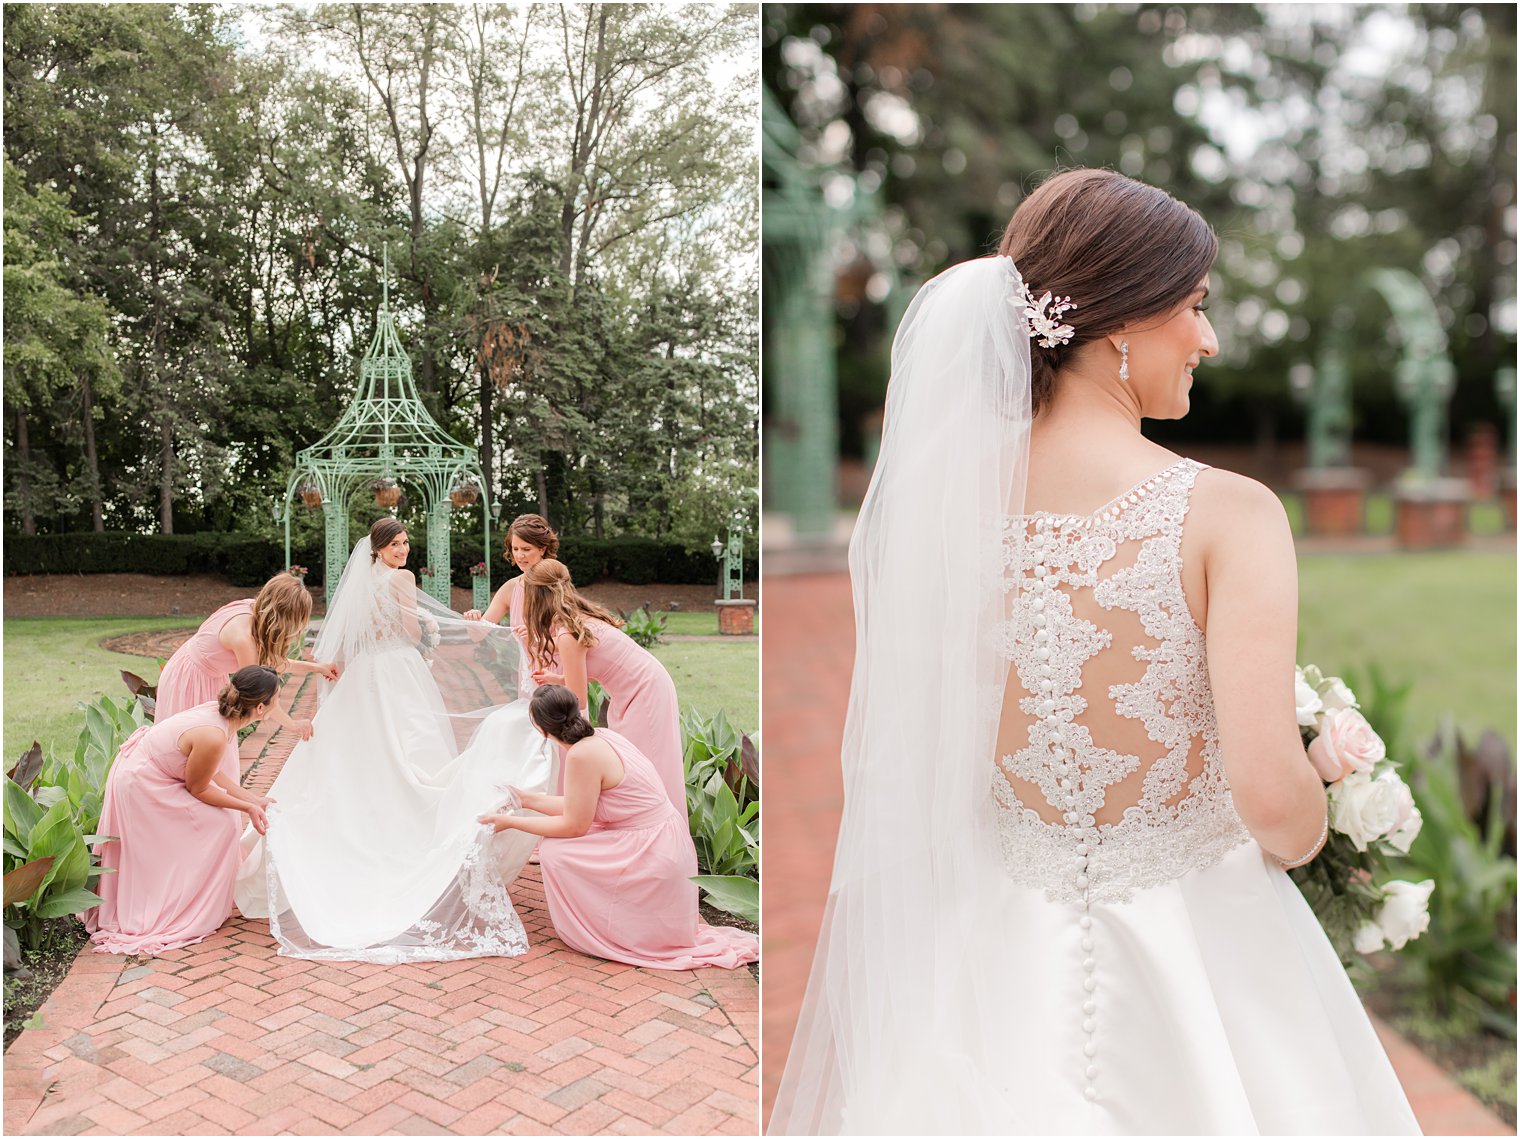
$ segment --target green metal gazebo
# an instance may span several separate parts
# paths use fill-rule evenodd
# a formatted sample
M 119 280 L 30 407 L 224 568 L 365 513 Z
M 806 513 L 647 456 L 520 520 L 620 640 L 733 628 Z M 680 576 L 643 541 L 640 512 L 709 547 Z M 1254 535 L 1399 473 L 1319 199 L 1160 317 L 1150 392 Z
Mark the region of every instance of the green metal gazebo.
M 427 515 L 427 569 L 422 582 L 425 591 L 444 604 L 450 603 L 450 522 L 452 510 L 480 503 L 484 549 L 489 567 L 490 509 L 477 452 L 454 440 L 438 425 L 417 396 L 410 359 L 402 347 L 389 305 L 387 279 L 374 337 L 361 361 L 359 390 L 336 424 L 320 441 L 298 453 L 283 502 L 286 565 L 290 564 L 291 510 L 297 496 L 310 508 L 322 507 L 325 517 L 325 589 L 329 603 L 350 552 L 348 519 L 362 497 L 370 497 L 375 514 L 393 505 L 404 486 Z M 483 609 L 490 593 L 489 570 L 473 579 L 476 606 Z

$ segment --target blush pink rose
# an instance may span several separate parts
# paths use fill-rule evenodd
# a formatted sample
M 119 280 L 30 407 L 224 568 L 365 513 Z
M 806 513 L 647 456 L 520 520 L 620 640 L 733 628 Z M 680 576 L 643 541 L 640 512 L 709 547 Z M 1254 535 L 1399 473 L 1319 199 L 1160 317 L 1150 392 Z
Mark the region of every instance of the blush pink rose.
M 1308 746 L 1308 756 L 1317 773 L 1328 783 L 1335 783 L 1353 772 L 1370 773 L 1376 764 L 1386 757 L 1386 746 L 1360 712 L 1351 708 L 1329 709 L 1322 715 L 1320 733 Z

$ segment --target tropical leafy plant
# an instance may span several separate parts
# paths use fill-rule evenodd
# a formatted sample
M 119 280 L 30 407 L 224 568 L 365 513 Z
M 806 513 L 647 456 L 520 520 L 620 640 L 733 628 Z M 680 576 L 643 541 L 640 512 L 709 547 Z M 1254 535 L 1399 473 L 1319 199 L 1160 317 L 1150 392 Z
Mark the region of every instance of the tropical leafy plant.
M 663 613 L 652 613 L 642 607 L 628 614 L 624 614 L 624 631 L 640 646 L 647 649 L 659 642 L 667 626 L 668 616 Z
M 608 727 L 607 716 L 609 704 L 609 699 L 605 690 L 598 681 L 588 681 L 587 704 L 587 717 L 594 727 Z
M 149 721 L 135 701 L 120 702 L 104 696 L 84 707 L 84 723 L 73 757 L 44 756 L 37 743 L 10 769 L 5 780 L 4 860 L 5 872 L 4 925 L 7 963 L 19 963 L 19 949 L 39 945 L 47 920 L 84 912 L 101 901 L 88 886 L 105 871 L 94 864 L 89 848 L 104 836 L 96 835 L 109 768 L 126 737 Z
M 705 873 L 694 878 L 713 906 L 751 921 L 758 921 L 758 894 L 759 816 L 758 778 L 751 780 L 746 771 L 746 747 L 752 756 L 755 752 L 747 737 L 733 728 L 722 711 L 710 719 L 693 710 L 683 716 L 684 755 L 689 824 L 700 867 Z
M 1512 1038 L 1516 1034 L 1513 1008 L 1517 960 L 1513 932 L 1517 876 L 1515 859 L 1503 852 L 1506 828 L 1505 805 L 1500 795 L 1488 798 L 1486 817 L 1479 823 L 1470 817 L 1463 799 L 1459 768 L 1465 744 L 1448 719 L 1427 750 L 1411 749 L 1408 762 L 1412 787 L 1425 822 L 1408 855 L 1412 875 L 1434 878 L 1439 886 L 1431 897 L 1429 930 L 1401 953 L 1420 982 L 1426 996 L 1439 1012 L 1457 1006 L 1471 1011 L 1490 1029 Z

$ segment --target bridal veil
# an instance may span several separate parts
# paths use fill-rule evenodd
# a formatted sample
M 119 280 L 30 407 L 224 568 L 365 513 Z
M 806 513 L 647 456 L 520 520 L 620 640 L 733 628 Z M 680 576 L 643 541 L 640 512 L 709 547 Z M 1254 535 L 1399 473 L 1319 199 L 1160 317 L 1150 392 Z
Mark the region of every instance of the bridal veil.
M 1002 1009 L 1000 961 L 977 920 L 978 899 L 994 897 L 1001 868 L 988 780 L 1008 665 L 996 640 L 1005 615 L 1003 516 L 1022 514 L 1031 421 L 1030 341 L 1021 281 L 1011 258 L 994 257 L 957 265 L 928 282 L 913 299 L 894 340 L 881 451 L 849 546 L 857 646 L 843 746 L 845 801 L 832 882 L 813 968 L 769 1128 L 772 1133 L 950 1133 L 984 1131 L 996 1121 L 958 1116 L 988 1102 L 986 1074 L 977 1070 L 978 1039 L 999 1032 L 1000 1024 L 982 1022 L 982 1010 Z

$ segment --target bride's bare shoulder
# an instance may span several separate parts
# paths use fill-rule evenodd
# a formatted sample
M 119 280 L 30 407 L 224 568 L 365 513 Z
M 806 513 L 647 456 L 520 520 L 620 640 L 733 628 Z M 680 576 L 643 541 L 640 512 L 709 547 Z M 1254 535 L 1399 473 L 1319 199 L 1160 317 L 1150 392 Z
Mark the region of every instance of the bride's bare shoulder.
M 1222 539 L 1234 542 L 1250 538 L 1258 543 L 1285 544 L 1291 549 L 1292 539 L 1286 511 L 1276 493 L 1259 481 L 1231 471 L 1211 467 L 1201 472 L 1196 481 L 1188 514 L 1189 524 L 1206 541 Z

